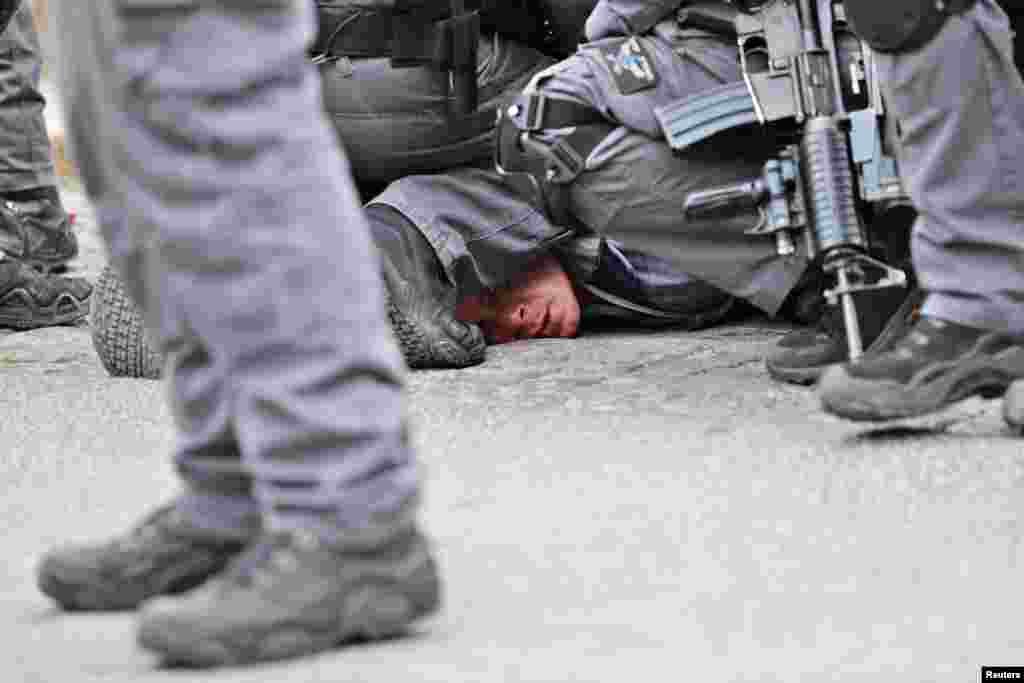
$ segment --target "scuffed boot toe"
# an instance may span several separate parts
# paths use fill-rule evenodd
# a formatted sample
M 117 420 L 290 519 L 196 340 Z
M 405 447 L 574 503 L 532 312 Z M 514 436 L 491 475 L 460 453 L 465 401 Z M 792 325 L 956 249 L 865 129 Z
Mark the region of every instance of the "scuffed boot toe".
M 486 354 L 486 341 L 478 325 L 459 321 L 451 314 L 439 309 L 431 316 L 426 313 L 399 307 L 392 298 L 388 305 L 388 316 L 407 366 L 414 369 L 443 368 L 462 368 L 476 365 L 484 361 Z

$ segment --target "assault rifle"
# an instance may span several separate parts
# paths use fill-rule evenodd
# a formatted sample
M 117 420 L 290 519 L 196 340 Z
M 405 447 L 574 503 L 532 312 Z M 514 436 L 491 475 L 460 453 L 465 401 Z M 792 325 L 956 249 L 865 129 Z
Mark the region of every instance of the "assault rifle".
M 655 111 L 670 146 L 679 151 L 723 131 L 755 125 L 767 126 L 781 145 L 777 157 L 766 162 L 761 176 L 748 181 L 690 194 L 683 209 L 688 217 L 705 219 L 757 208 L 762 221 L 748 233 L 774 238 L 780 256 L 797 254 L 797 240 L 804 242 L 807 259 L 820 259 L 824 271 L 834 277 L 835 286 L 825 292 L 830 301 L 841 303 L 851 360 L 864 351 L 853 292 L 906 285 L 906 274 L 869 255 L 865 216 L 881 214 L 886 208 L 909 204 L 900 180 L 895 160 L 887 150 L 883 124 L 885 112 L 871 49 L 850 30 L 841 0 L 766 0 L 754 8 L 745 7 L 728 15 L 737 34 L 744 80 L 674 102 Z M 689 20 L 702 3 L 684 5 Z

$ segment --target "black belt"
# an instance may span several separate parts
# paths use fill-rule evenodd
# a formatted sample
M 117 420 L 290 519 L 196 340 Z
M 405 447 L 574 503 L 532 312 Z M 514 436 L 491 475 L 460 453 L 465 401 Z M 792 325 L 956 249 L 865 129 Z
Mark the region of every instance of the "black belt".
M 479 0 L 475 3 L 460 0 L 444 3 L 420 0 L 395 0 L 394 9 L 372 10 L 347 6 L 318 5 L 319 24 L 318 37 L 312 49 L 312 60 L 317 63 L 344 57 L 368 58 L 388 56 L 393 68 L 424 66 L 450 73 L 452 115 L 467 115 L 475 112 L 478 101 L 476 72 L 480 34 Z
M 470 9 L 464 14 L 452 16 L 446 2 L 426 5 L 412 3 L 402 11 L 390 8 L 380 9 L 326 6 L 318 7 L 319 30 L 310 54 L 321 60 L 340 57 L 361 58 L 389 57 L 395 67 L 429 65 L 442 70 L 476 66 L 474 50 L 472 65 L 468 64 L 470 50 L 466 47 L 479 34 L 479 20 L 478 9 Z M 467 2 L 467 8 L 480 7 L 480 2 Z
M 390 57 L 393 34 L 394 14 L 389 10 L 378 10 L 326 7 L 320 7 L 318 12 L 319 26 L 317 38 L 310 52 L 316 58 L 335 58 L 344 56 L 357 58 Z

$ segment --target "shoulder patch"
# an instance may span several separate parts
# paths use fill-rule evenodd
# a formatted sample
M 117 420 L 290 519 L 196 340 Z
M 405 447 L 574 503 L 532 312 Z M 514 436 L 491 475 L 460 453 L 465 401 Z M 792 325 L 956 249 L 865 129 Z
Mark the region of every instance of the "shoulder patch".
M 607 41 L 596 47 L 596 52 L 600 60 L 609 71 L 613 78 L 620 93 L 626 95 L 654 87 L 658 80 L 653 61 L 649 53 L 635 36 L 628 38 L 618 39 Z

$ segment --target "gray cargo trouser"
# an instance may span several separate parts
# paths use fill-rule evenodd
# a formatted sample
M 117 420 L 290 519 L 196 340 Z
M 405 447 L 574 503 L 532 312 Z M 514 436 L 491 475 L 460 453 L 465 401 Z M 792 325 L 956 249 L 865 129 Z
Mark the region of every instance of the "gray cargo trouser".
M 596 267 L 598 238 L 611 238 L 633 251 L 656 254 L 670 261 L 680 271 L 746 300 L 774 315 L 807 266 L 803 256 L 780 258 L 771 239 L 743 234 L 759 220 L 753 213 L 718 221 L 687 221 L 682 214 L 682 202 L 689 192 L 745 179 L 759 173 L 766 157 L 751 153 L 735 142 L 715 141 L 676 155 L 664 142 L 653 115 L 653 107 L 741 77 L 736 48 L 729 41 L 678 30 L 672 22 L 663 22 L 652 35 L 640 39 L 655 58 L 659 79 L 657 87 L 631 95 L 619 95 L 594 49 L 609 42 L 600 41 L 535 76 L 532 89 L 595 107 L 609 118 L 611 132 L 590 154 L 584 171 L 568 187 L 571 213 L 578 223 L 567 237 L 566 227 L 552 224 L 531 201 L 506 184 L 493 172 L 466 170 L 439 176 L 415 176 L 394 183 L 372 202 L 390 205 L 414 222 L 436 249 L 451 278 L 467 290 L 503 284 L 556 240 L 568 269 L 583 278 Z
M 7 28 L 0 36 L 0 193 L 53 186 L 56 181 L 43 110 L 45 101 L 39 89 L 42 64 L 39 43 L 29 2 L 23 0 Z
M 344 159 L 323 116 L 317 78 L 303 51 L 314 26 L 308 4 L 289 0 L 204 0 L 193 5 L 179 0 L 94 0 L 57 3 L 68 123 L 73 145 L 114 261 L 149 320 L 160 347 L 167 353 L 172 402 L 179 432 L 175 464 L 187 488 L 180 505 L 199 525 L 239 535 L 259 522 L 270 528 L 310 527 L 326 536 L 369 523 L 374 512 L 391 512 L 416 498 L 419 477 L 408 442 L 403 404 L 403 363 L 386 321 L 379 267 Z
M 951 18 L 938 36 L 922 49 L 906 54 L 879 56 L 882 82 L 887 86 L 890 107 L 900 121 L 902 144 L 901 166 L 911 199 L 920 213 L 912 235 L 912 255 L 918 277 L 929 294 L 923 310 L 926 314 L 976 327 L 1024 334 L 1024 85 L 1014 63 L 1009 22 L 993 0 L 981 0 L 969 13 Z

